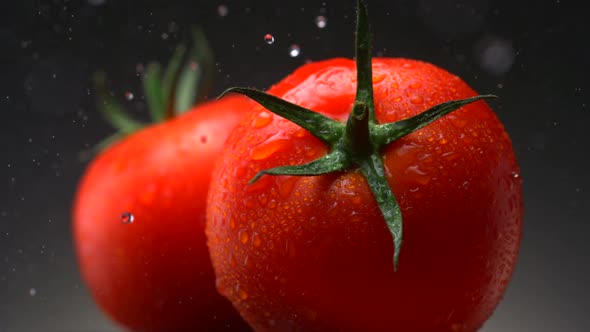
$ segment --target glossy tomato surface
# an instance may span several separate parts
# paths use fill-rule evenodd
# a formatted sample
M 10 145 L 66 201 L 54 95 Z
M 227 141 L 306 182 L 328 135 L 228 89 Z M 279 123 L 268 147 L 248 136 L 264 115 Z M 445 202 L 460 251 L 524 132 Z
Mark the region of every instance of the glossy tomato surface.
M 501 299 L 514 269 L 521 238 L 523 212 L 519 171 L 509 137 L 488 104 L 478 100 L 387 146 L 382 152 L 387 179 L 402 209 L 404 234 L 398 271 L 394 272 L 392 238 L 367 184 L 358 169 L 321 176 L 264 176 L 251 185 L 247 183 L 259 171 L 278 166 L 304 164 L 327 153 L 323 143 L 296 125 L 267 111 L 261 106 L 254 107 L 228 138 L 225 149 L 214 170 L 208 202 L 206 234 L 220 292 L 230 299 L 245 319 L 258 331 L 475 331 L 488 319 Z M 376 116 L 379 123 L 393 122 L 418 114 L 439 103 L 474 96 L 475 92 L 460 78 L 431 64 L 407 59 L 375 58 L 372 63 Z M 356 70 L 353 60 L 335 59 L 305 65 L 270 89 L 269 93 L 344 122 L 352 108 L 356 86 Z
M 100 307 L 114 319 L 129 329 L 141 331 L 247 331 L 246 325 L 228 301 L 217 293 L 205 238 L 205 202 L 214 158 L 219 154 L 223 143 L 229 132 L 236 124 L 249 101 L 241 97 L 232 97 L 200 105 L 184 115 L 164 123 L 143 129 L 109 148 L 91 162 L 79 185 L 73 211 L 73 227 L 76 249 L 83 277 Z

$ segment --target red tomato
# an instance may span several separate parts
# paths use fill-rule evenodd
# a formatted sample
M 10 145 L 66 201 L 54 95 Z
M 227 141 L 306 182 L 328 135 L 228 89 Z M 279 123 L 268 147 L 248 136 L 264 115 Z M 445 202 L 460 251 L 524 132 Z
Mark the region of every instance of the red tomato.
M 305 164 L 327 153 L 324 143 L 293 123 L 271 113 L 260 106 L 254 107 L 230 136 L 214 170 L 208 202 L 206 234 L 219 289 L 257 331 L 475 331 L 488 319 L 501 299 L 514 268 L 520 242 L 523 212 L 519 171 L 510 140 L 500 121 L 485 102 L 478 100 L 388 145 L 381 151 L 388 183 L 397 198 L 404 218 L 404 236 L 398 272 L 392 266 L 393 244 L 382 214 L 365 180 L 357 169 L 318 176 L 263 176 L 253 184 L 247 183 L 260 171 L 279 166 Z M 431 64 L 407 59 L 373 58 L 373 76 L 375 112 L 378 123 L 388 123 L 414 116 L 437 104 L 474 96 L 475 92 L 460 78 Z M 335 59 L 303 66 L 271 89 L 269 93 L 337 120 L 345 121 L 353 105 L 356 86 L 356 68 L 353 60 Z
M 205 241 L 205 203 L 213 160 L 220 152 L 222 144 L 230 130 L 237 123 L 242 111 L 250 102 L 242 97 L 206 103 L 180 117 L 142 130 L 110 148 L 96 158 L 87 169 L 79 186 L 73 211 L 75 244 L 83 277 L 97 302 L 112 318 L 129 328 L 142 331 L 189 331 L 246 330 L 246 325 L 228 301 L 217 293 L 214 282 L 214 275 Z

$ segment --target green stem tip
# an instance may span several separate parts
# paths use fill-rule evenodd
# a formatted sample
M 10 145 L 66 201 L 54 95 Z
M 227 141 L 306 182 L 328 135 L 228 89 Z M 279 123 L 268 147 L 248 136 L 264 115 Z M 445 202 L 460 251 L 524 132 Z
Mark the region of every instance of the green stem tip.
M 161 65 L 155 62 L 150 63 L 143 72 L 142 81 L 143 89 L 150 116 L 151 123 L 159 123 L 177 116 L 187 111 L 201 99 L 205 98 L 210 90 L 212 85 L 215 64 L 213 53 L 203 32 L 198 28 L 191 28 L 191 34 L 190 49 L 180 44 L 176 49 L 164 70 Z M 127 111 L 121 102 L 110 93 L 107 86 L 107 78 L 105 72 L 99 71 L 93 74 L 92 80 L 98 99 L 97 108 L 106 120 L 117 130 L 115 134 L 98 143 L 89 151 L 85 151 L 79 156 L 83 160 L 88 159 L 124 137 L 145 127 L 147 124 L 134 119 Z

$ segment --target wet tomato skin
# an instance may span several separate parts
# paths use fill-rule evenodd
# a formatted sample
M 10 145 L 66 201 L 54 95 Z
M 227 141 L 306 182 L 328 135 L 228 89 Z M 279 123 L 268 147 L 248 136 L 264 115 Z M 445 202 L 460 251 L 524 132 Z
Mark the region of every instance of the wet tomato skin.
M 205 219 L 205 203 L 213 160 L 217 156 L 228 133 L 238 122 L 248 99 L 235 97 L 205 103 L 175 119 L 143 129 L 104 151 L 92 161 L 83 175 L 78 187 L 73 208 L 73 226 L 74 242 L 83 279 L 100 307 L 113 319 L 131 330 L 144 331 L 248 331 L 247 326 L 228 301 L 217 293 L 204 233 Z
M 258 171 L 284 165 L 296 165 L 311 161 L 326 153 L 325 145 L 300 127 L 255 105 L 232 133 L 214 169 L 208 200 L 206 233 L 219 291 L 229 298 L 244 318 L 258 331 L 476 331 L 489 318 L 502 298 L 514 268 L 521 239 L 523 212 L 520 175 L 510 140 L 500 121 L 485 102 L 480 101 L 464 107 L 389 145 L 382 152 L 388 181 L 401 207 L 404 220 L 404 234 L 398 272 L 393 270 L 393 243 L 382 216 L 365 180 L 357 170 L 313 177 L 264 176 L 252 185 L 247 183 Z M 382 124 L 408 118 L 442 102 L 474 96 L 475 92 L 460 78 L 431 64 L 407 59 L 375 58 L 373 62 L 373 79 L 377 120 Z M 346 120 L 354 101 L 356 82 L 355 64 L 351 59 L 335 59 L 305 65 L 270 89 L 269 93 L 339 120 Z

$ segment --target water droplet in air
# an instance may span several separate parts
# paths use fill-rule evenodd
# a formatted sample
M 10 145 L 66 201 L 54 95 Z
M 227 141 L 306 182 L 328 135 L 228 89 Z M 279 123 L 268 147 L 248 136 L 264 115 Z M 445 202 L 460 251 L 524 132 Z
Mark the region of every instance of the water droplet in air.
M 29 295 L 33 297 L 36 296 L 37 292 L 38 291 L 34 288 L 30 288 L 29 291 Z
M 290 46 L 289 51 L 289 55 L 294 58 L 298 56 L 299 56 L 300 52 L 300 47 L 298 45 L 294 44 Z
M 264 37 L 264 41 L 268 44 L 269 44 L 269 45 L 274 43 L 275 41 L 275 40 L 274 36 L 270 34 L 266 34 Z
M 123 212 L 120 219 L 123 224 L 130 224 L 134 222 L 134 216 L 132 213 L 128 212 Z
M 218 14 L 220 17 L 224 17 L 227 16 L 228 12 L 228 7 L 224 5 L 219 5 L 217 9 L 218 13 Z
M 124 96 L 126 100 L 130 101 L 134 99 L 134 94 L 132 92 L 128 91 L 124 93 Z
M 324 28 L 327 24 L 327 18 L 325 16 L 319 15 L 321 16 L 317 16 L 315 21 L 318 28 Z

